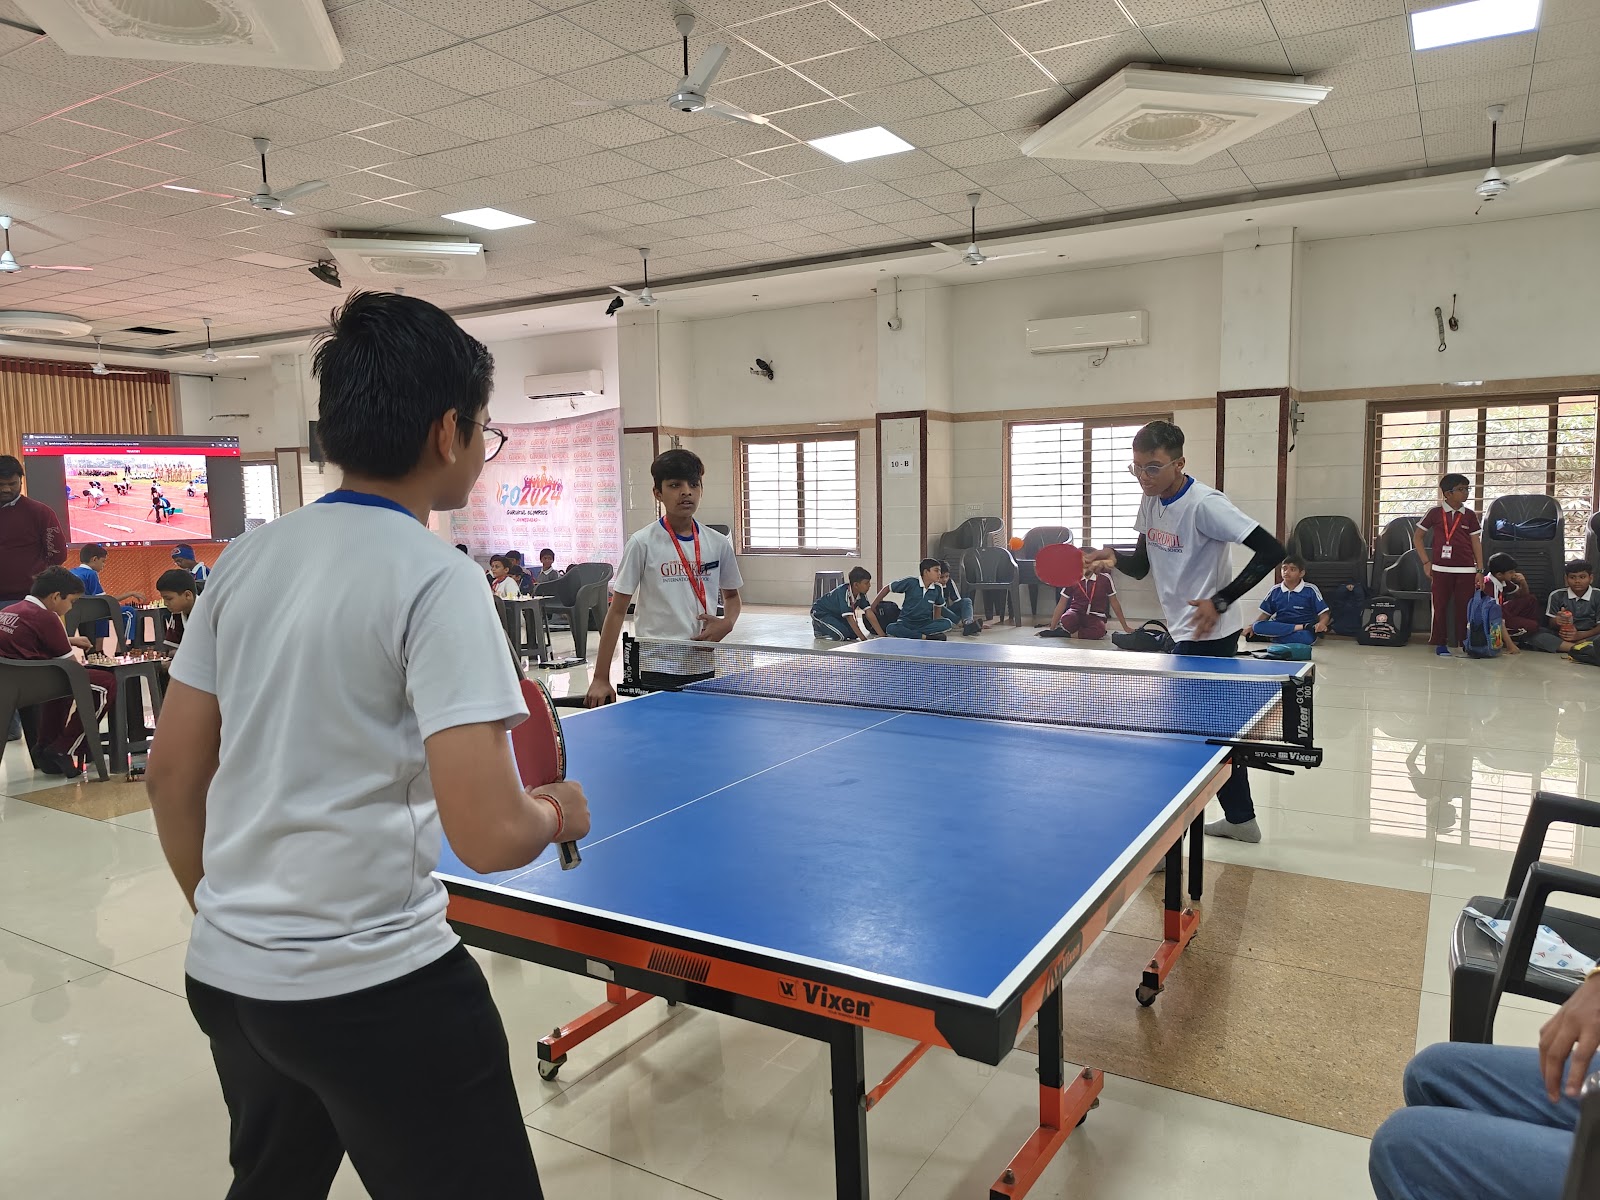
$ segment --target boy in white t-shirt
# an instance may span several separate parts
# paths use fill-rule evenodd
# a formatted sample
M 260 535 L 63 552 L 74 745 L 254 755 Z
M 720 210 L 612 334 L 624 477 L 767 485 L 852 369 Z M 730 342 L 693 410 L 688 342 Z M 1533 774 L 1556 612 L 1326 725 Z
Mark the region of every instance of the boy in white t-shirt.
M 1168 421 L 1146 423 L 1133 437 L 1130 471 L 1139 481 L 1143 496 L 1138 513 L 1139 540 L 1133 553 L 1120 555 L 1109 547 L 1085 555 L 1085 570 L 1110 566 L 1135 579 L 1151 575 L 1178 655 L 1232 657 L 1236 654 L 1244 617 L 1236 602 L 1287 557 L 1283 544 L 1219 492 L 1185 474 L 1183 430 Z M 1261 841 L 1246 769 L 1237 766 L 1217 793 L 1225 819 L 1205 825 L 1205 833 L 1248 842 Z M 1235 577 L 1231 563 L 1231 545 L 1238 543 L 1252 550 L 1255 555 Z
M 493 359 L 443 311 L 414 296 L 356 292 L 313 353 L 320 390 L 319 436 L 328 458 L 343 469 L 342 488 L 241 538 L 228 549 L 184 627 L 146 776 L 162 849 L 194 915 L 186 966 L 189 1007 L 209 1042 L 229 1115 L 233 1200 L 325 1196 L 346 1153 L 371 1196 L 410 1200 L 466 1195 L 536 1198 L 542 1195 L 511 1073 L 506 1036 L 482 972 L 446 921 L 446 891 L 435 875 L 444 833 L 458 859 L 479 873 L 518 869 L 554 842 L 584 837 L 590 823 L 581 787 L 571 781 L 526 792 L 519 782 L 506 731 L 528 716 L 493 605 L 477 566 L 427 530 L 430 512 L 461 509 L 503 436 L 485 426 Z M 318 581 L 315 589 L 284 587 L 294 579 Z
M 642 640 L 717 642 L 731 633 L 740 613 L 742 580 L 730 538 L 694 519 L 703 492 L 704 464 L 692 451 L 677 449 L 664 452 L 652 462 L 653 493 L 664 515 L 629 538 L 612 582 L 613 596 L 602 631 L 593 676 L 585 701 L 591 707 L 615 701 L 616 694 L 610 680 L 611 665 L 630 603 L 635 607 L 635 636 Z M 651 668 L 647 662 L 643 673 L 645 686 L 670 687 L 705 677 L 703 673 Z M 726 616 L 715 616 L 719 593 Z

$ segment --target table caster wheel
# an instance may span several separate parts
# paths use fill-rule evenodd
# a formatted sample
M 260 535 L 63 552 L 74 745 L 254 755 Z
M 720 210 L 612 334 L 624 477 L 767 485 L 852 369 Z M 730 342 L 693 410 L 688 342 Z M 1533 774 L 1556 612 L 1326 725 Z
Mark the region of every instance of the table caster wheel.
M 567 1062 L 567 1058 L 564 1054 L 559 1059 L 548 1062 L 542 1060 L 538 1062 L 538 1074 L 542 1081 L 556 1081 L 561 1067 Z
M 679 1006 L 680 1002 L 678 1001 L 669 999 L 666 1003 L 669 1008 L 675 1008 Z
M 1149 987 L 1141 983 L 1136 990 L 1136 998 L 1139 1004 L 1144 1007 L 1150 1007 L 1162 989 Z

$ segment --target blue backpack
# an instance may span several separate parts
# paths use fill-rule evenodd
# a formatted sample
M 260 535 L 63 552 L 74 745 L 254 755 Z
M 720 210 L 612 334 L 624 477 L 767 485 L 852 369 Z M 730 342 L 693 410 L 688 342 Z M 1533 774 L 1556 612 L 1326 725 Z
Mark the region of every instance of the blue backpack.
M 1369 600 L 1367 588 L 1358 581 L 1352 581 L 1332 589 L 1326 593 L 1325 598 L 1329 606 L 1331 631 L 1338 635 L 1355 637 L 1361 632 L 1363 611 Z
M 1503 638 L 1503 614 L 1500 604 L 1484 591 L 1474 592 L 1467 609 L 1467 629 L 1464 648 L 1470 658 L 1490 658 L 1498 656 Z

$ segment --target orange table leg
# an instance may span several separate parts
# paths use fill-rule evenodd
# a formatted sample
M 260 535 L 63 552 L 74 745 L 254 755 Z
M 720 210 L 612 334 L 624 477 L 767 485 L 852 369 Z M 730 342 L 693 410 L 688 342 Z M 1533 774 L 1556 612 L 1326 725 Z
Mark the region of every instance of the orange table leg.
M 920 1043 L 887 1075 L 881 1083 L 866 1094 L 865 1106 L 868 1111 L 875 1107 L 904 1076 L 931 1048 L 932 1043 Z
M 1086 1068 L 1065 1087 L 1040 1086 L 1040 1126 L 1013 1158 L 1007 1168 L 991 1187 L 990 1200 L 1020 1200 L 1038 1179 L 1053 1157 L 1098 1100 L 1104 1082 L 1102 1071 Z
M 567 1052 L 654 998 L 651 994 L 608 983 L 606 1001 L 568 1024 L 556 1027 L 553 1033 L 539 1040 L 537 1051 L 541 1078 L 552 1081 L 566 1060 Z

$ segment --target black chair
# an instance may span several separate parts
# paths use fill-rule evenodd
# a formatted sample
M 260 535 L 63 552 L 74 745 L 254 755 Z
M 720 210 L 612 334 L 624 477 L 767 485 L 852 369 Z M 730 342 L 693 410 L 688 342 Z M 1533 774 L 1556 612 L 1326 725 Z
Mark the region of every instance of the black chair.
M 1564 1183 L 1560 1200 L 1591 1200 L 1600 1193 L 1600 1087 L 1591 1083 L 1585 1086 L 1580 1102 L 1579 1120 L 1574 1132 L 1574 1146 Z
M 1592 566 L 1600 561 L 1600 513 L 1596 513 L 1590 519 L 1587 525 L 1587 532 L 1585 550 L 1585 558 Z
M 1414 632 L 1425 628 L 1430 623 L 1420 618 L 1431 611 L 1431 586 L 1412 543 L 1412 534 L 1418 523 L 1418 517 L 1399 517 L 1390 521 L 1383 530 L 1373 557 L 1370 591 L 1372 595 L 1384 595 L 1412 604 L 1411 628 Z M 1429 529 L 1423 532 L 1424 548 L 1431 551 L 1433 531 Z
M 1016 561 L 1008 549 L 992 546 L 967 549 L 962 556 L 963 573 L 967 587 L 963 594 L 982 598 L 985 616 L 992 614 L 990 597 L 998 593 L 1009 606 L 1013 626 L 1021 626 L 1020 606 L 1021 592 L 1020 574 Z
M 1031 528 L 1024 536 L 1020 554 L 1016 559 L 1021 584 L 1029 589 L 1030 613 L 1035 619 L 1038 615 L 1038 590 L 1042 585 L 1036 574 L 1034 562 L 1040 549 L 1047 545 L 1073 543 L 1073 533 L 1068 527 L 1043 526 Z M 1059 598 L 1059 589 L 1051 589 L 1055 597 Z
M 1325 594 L 1345 584 L 1362 580 L 1366 576 L 1368 567 L 1367 546 L 1355 521 L 1343 515 L 1316 515 L 1302 518 L 1295 525 L 1287 546 L 1289 553 L 1299 555 L 1306 563 L 1305 578 Z
M 126 654 L 128 644 L 120 606 L 113 597 L 106 595 L 92 596 L 79 596 L 63 618 L 66 633 L 70 637 L 78 633 L 82 627 L 104 621 L 109 621 L 116 641 L 116 655 Z
M 1565 570 L 1565 516 L 1554 497 L 1538 494 L 1502 496 L 1491 502 L 1484 518 L 1481 539 L 1485 562 L 1494 553 L 1506 553 L 1512 556 L 1527 579 L 1531 593 L 1543 603 L 1554 589 L 1564 586 Z
M 614 572 L 613 566 L 605 563 L 578 563 L 552 583 L 537 585 L 534 593 L 544 598 L 544 612 L 547 617 L 554 613 L 566 613 L 573 638 L 575 655 L 586 660 L 587 636 L 591 626 L 597 631 L 603 624 L 609 593 L 608 584 Z
M 51 700 L 69 697 L 73 699 L 83 720 L 87 736 L 83 739 L 99 779 L 105 782 L 109 777 L 106 757 L 95 717 L 96 708 L 86 667 L 72 659 L 20 660 L 0 659 L 0 721 L 9 726 L 13 714 Z M 31 719 L 25 716 L 23 723 L 32 751 Z M 4 752 L 4 744 L 0 742 L 0 757 Z
M 967 519 L 955 529 L 942 534 L 936 546 L 934 557 L 950 563 L 952 578 L 963 595 L 969 594 L 964 566 L 964 553 L 969 549 L 992 546 L 1003 525 L 1001 518 L 993 516 L 981 516 Z
M 1489 917 L 1512 921 L 1504 949 L 1463 910 L 1454 927 L 1450 952 L 1451 986 L 1450 1041 L 1492 1043 L 1495 1012 L 1506 991 L 1560 1005 L 1577 989 L 1580 980 L 1566 981 L 1528 967 L 1536 927 L 1547 924 L 1577 950 L 1592 958 L 1600 958 L 1600 919 L 1581 913 L 1545 907 L 1551 894 L 1557 891 L 1600 898 L 1600 877 L 1539 861 L 1550 824 L 1563 823 L 1600 828 L 1600 803 L 1540 791 L 1533 799 L 1502 897 L 1473 897 L 1468 906 Z

